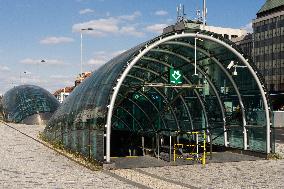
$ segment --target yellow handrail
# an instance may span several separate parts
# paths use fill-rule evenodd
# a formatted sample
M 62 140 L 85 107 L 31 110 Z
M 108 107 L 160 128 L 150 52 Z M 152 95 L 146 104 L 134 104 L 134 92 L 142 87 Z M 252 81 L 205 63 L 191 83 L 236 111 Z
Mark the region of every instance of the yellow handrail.
M 174 144 L 174 160 L 175 162 L 177 158 L 182 158 L 186 160 L 200 160 L 203 166 L 204 165 L 206 164 L 206 131 L 201 132 L 197 131 L 193 131 L 195 132 L 187 132 L 187 134 L 196 135 L 196 140 L 199 140 L 198 139 L 199 134 L 200 135 L 203 136 L 203 146 L 201 142 L 200 144 L 196 141 L 196 144 L 178 144 L 180 143 Z M 185 147 L 193 147 L 194 150 L 196 150 L 189 153 L 191 155 L 196 155 L 196 157 L 194 158 L 190 157 L 186 157 L 186 158 L 181 155 L 179 155 L 177 154 L 177 150 L 181 148 L 182 150 Z M 201 158 L 198 157 L 199 153 L 198 148 L 199 150 L 199 147 L 203 148 L 203 152 Z

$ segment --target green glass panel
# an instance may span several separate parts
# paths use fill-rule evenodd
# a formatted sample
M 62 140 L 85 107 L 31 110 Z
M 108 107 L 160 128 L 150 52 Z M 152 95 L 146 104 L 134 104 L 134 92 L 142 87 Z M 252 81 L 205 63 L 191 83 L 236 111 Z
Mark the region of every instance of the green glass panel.
M 229 146 L 235 148 L 243 148 L 244 144 L 243 146 L 243 128 L 241 127 L 230 127 L 229 129 L 228 136 Z
M 248 130 L 248 134 L 249 150 L 263 152 L 267 151 L 266 150 L 266 128 L 264 127 L 248 127 L 247 130 Z

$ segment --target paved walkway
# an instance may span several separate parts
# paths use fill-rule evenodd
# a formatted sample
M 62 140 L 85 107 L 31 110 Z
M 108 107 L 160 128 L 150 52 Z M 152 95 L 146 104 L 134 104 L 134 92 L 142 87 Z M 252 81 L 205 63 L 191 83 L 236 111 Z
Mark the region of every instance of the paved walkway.
M 16 188 L 89 188 L 136 188 L 131 185 L 120 181 L 113 177 L 100 171 L 96 171 L 94 172 L 86 168 L 79 165 L 65 157 L 60 155 L 52 150 L 48 148 L 28 137 L 0 123 L 0 188 L 5 188 L 9 189 Z M 11 125 L 14 127 L 31 136 L 37 136 L 38 132 L 44 128 L 38 126 L 16 125 Z
M 236 189 L 241 188 L 245 189 L 264 188 L 270 189 L 274 188 L 283 189 L 284 187 L 284 160 L 260 160 L 256 161 L 233 162 L 227 163 L 216 163 L 208 164 L 204 167 L 201 165 L 196 165 L 176 166 L 157 168 L 151 168 L 141 169 L 144 171 L 161 177 L 197 187 L 202 188 L 227 188 Z
M 284 188 L 284 160 L 265 160 L 221 163 L 214 163 L 208 164 L 204 167 L 200 165 L 167 166 L 163 167 L 143 168 L 114 170 L 110 172 L 102 171 L 93 171 L 81 166 L 37 142 L 29 137 L 36 137 L 39 131 L 43 130 L 43 127 L 37 126 L 18 125 L 12 124 L 13 127 L 28 135 L 28 137 L 11 128 L 0 123 L 0 188 L 99 188 L 194 188 L 280 188 Z

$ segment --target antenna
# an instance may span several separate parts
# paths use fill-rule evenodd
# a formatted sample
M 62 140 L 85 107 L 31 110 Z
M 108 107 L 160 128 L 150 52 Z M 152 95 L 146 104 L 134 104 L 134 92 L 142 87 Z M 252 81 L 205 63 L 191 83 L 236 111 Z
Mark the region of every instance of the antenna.
M 206 23 L 207 11 L 206 4 L 206 0 L 203 0 L 203 13 L 202 11 L 203 15 L 202 14 L 203 22 L 203 29 L 205 27 Z
M 196 10 L 196 20 L 202 22 L 202 18 L 201 11 L 198 7 Z
M 179 17 L 179 7 L 176 7 L 177 15 L 177 21 Z
M 185 20 L 185 15 L 186 15 L 184 11 L 184 5 L 180 4 L 177 8 L 177 22 L 181 22 L 181 21 Z

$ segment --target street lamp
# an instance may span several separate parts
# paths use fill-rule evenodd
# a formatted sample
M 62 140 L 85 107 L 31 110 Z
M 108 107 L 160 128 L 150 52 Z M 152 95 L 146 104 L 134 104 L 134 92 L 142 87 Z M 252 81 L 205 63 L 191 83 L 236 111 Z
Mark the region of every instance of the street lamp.
M 43 63 L 47 62 L 46 61 L 42 59 L 41 61 L 37 63 L 37 73 L 40 78 L 39 64 Z
M 82 79 L 81 75 L 83 71 L 82 72 L 83 58 L 83 42 L 82 44 L 83 40 L 83 31 L 90 31 L 95 29 L 91 28 L 83 28 L 83 30 L 82 28 L 80 32 L 81 36 L 80 34 L 81 38 L 81 46 L 80 44 L 81 50 L 80 48 L 81 52 L 81 56 L 80 67 L 80 81 L 82 81 Z
M 22 72 L 20 72 L 20 84 L 24 84 L 23 79 L 25 78 L 22 78 L 26 76 L 22 76 Z M 23 74 L 26 75 L 31 72 L 24 71 Z
M 244 66 L 236 65 L 234 61 L 230 61 L 230 62 L 227 67 L 227 69 L 229 69 L 230 70 L 233 66 L 234 70 L 233 75 L 236 76 L 238 75 L 237 70 L 237 68 L 245 68 L 248 66 Z
M 194 56 L 195 60 L 194 67 L 195 65 L 194 71 L 194 75 L 198 75 L 197 72 L 197 40 L 202 41 L 204 40 L 197 38 L 199 37 L 195 37 L 194 40 L 194 48 L 195 46 L 194 51 Z

